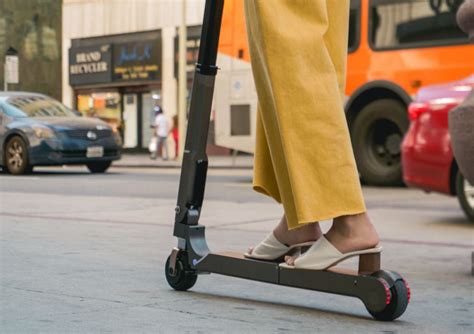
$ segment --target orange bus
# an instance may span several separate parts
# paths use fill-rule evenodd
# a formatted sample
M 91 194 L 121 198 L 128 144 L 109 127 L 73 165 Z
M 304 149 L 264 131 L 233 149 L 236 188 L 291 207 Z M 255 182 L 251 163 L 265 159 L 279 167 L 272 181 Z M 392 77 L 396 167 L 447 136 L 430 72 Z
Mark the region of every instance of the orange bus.
M 463 0 L 351 0 L 347 82 L 345 108 L 358 167 L 362 179 L 366 184 L 381 185 L 401 184 L 400 145 L 404 134 L 408 127 L 407 106 L 421 86 L 458 80 L 474 73 L 474 45 L 470 45 L 467 36 L 456 25 L 455 12 Z M 217 78 L 214 105 L 215 139 L 218 145 L 245 152 L 253 152 L 257 98 L 250 67 L 242 0 L 226 0 L 219 48 L 218 65 L 221 69 Z

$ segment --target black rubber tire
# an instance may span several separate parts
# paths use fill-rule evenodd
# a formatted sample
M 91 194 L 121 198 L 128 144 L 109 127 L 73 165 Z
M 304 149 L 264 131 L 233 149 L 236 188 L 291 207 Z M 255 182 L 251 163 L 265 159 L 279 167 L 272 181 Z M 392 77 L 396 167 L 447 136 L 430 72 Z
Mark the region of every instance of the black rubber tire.
M 178 291 L 185 291 L 193 287 L 197 280 L 197 275 L 194 271 L 187 269 L 188 266 L 183 256 L 178 256 L 176 263 L 176 276 L 171 276 L 169 264 L 170 262 L 170 255 L 166 262 L 165 269 L 165 273 L 166 279 L 169 285 L 174 289 Z
M 361 176 L 361 181 L 369 185 L 384 186 L 398 186 L 403 184 L 402 177 L 401 152 L 401 145 L 403 137 L 409 126 L 409 122 L 405 105 L 399 101 L 392 99 L 381 99 L 370 103 L 361 110 L 352 124 L 351 129 L 351 137 L 358 169 Z
M 405 312 L 409 302 L 409 291 L 403 279 L 397 279 L 394 284 L 390 289 L 391 296 L 390 303 L 381 311 L 373 311 L 367 308 L 368 312 L 377 320 L 384 321 L 392 321 L 398 318 Z M 378 277 L 380 280 L 384 280 L 383 273 Z
M 474 222 L 474 207 L 470 205 L 465 192 L 464 182 L 465 180 L 462 174 L 458 171 L 457 175 L 456 176 L 456 194 L 461 207 L 466 215 L 469 221 Z
M 90 172 L 93 173 L 105 173 L 112 163 L 111 161 L 102 161 L 100 162 L 95 162 L 87 163 L 86 165 Z
M 27 174 L 32 172 L 33 168 L 29 163 L 29 154 L 27 145 L 23 139 L 19 136 L 15 136 L 10 138 L 5 146 L 4 157 L 5 171 L 10 174 L 15 175 L 20 175 Z M 9 163 L 10 150 L 21 151 L 20 153 L 19 151 L 21 162 Z

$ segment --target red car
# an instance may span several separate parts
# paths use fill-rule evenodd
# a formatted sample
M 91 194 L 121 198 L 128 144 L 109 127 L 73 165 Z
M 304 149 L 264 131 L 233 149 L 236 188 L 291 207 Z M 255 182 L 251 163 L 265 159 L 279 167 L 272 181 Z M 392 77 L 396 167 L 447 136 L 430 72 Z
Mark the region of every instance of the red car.
M 420 188 L 428 192 L 433 191 L 457 196 L 464 211 L 470 220 L 474 222 L 474 188 L 460 173 L 453 155 L 448 127 L 448 112 L 461 103 L 474 87 L 474 74 L 466 79 L 448 84 L 429 86 L 420 90 L 415 101 L 410 104 L 408 112 L 411 123 L 402 145 L 402 159 L 404 178 L 405 183 L 412 187 Z

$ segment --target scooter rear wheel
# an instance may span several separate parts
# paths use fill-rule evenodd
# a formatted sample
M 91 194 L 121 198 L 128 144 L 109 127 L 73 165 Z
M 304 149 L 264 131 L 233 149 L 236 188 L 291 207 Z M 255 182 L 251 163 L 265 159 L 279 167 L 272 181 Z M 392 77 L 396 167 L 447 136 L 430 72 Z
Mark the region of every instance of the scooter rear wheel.
M 380 270 L 376 275 L 379 280 L 386 286 L 387 300 L 387 305 L 383 310 L 379 311 L 374 311 L 367 308 L 368 311 L 375 319 L 383 321 L 392 321 L 400 317 L 405 311 L 408 305 L 410 298 L 410 290 L 405 280 L 401 278 L 396 279 L 396 280 L 390 289 L 387 281 L 391 281 L 389 277 L 385 277 L 387 274 Z
M 193 287 L 197 280 L 197 274 L 193 271 L 188 269 L 188 265 L 182 255 L 178 255 L 176 262 L 175 271 L 175 275 L 172 275 L 172 271 L 170 267 L 170 260 L 171 256 L 169 256 L 166 262 L 165 269 L 165 273 L 166 279 L 169 285 L 174 289 L 178 291 L 185 291 Z

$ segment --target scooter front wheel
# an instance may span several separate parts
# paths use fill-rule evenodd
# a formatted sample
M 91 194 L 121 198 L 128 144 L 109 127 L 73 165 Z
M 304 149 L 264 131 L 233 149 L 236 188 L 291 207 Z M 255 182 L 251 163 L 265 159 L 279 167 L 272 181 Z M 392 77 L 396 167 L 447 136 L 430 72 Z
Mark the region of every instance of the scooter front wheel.
M 383 310 L 379 311 L 374 311 L 367 308 L 368 311 L 375 319 L 383 321 L 392 321 L 400 317 L 405 311 L 408 305 L 410 298 L 410 289 L 404 279 L 400 277 L 393 283 L 392 287 L 389 287 L 388 281 L 391 281 L 387 273 L 383 271 L 380 271 L 374 274 L 382 283 L 385 287 L 386 291 L 387 304 Z
M 169 256 L 166 262 L 165 269 L 165 273 L 166 279 L 169 285 L 174 289 L 178 291 L 185 291 L 193 287 L 197 280 L 197 274 L 193 271 L 188 269 L 188 264 L 184 261 L 183 256 L 179 255 L 176 257 L 175 273 L 170 266 L 170 262 L 171 256 Z

